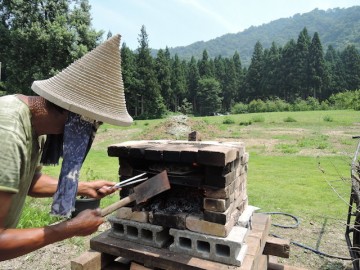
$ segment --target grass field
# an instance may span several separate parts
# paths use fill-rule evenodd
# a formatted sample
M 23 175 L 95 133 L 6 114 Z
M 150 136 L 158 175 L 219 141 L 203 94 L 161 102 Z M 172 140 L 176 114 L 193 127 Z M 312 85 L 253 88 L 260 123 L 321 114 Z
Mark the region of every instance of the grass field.
M 247 151 L 250 155 L 248 175 L 248 195 L 250 204 L 259 207 L 259 211 L 288 213 L 297 217 L 300 221 L 299 227 L 295 229 L 272 228 L 272 232 L 304 244 L 328 254 L 344 257 L 349 257 L 344 237 L 348 204 L 350 193 L 350 164 L 358 142 L 351 137 L 360 134 L 360 112 L 347 110 L 345 111 L 284 112 L 202 117 L 194 117 L 187 119 L 186 124 L 189 129 L 200 131 L 203 140 L 236 141 L 244 141 Z M 175 132 L 177 126 L 184 126 L 183 120 L 179 121 L 172 119 L 135 121 L 131 127 L 122 128 L 104 124 L 99 130 L 93 146 L 81 172 L 81 180 L 107 179 L 118 182 L 118 160 L 107 156 L 107 145 L 130 140 L 149 139 L 188 139 L 186 129 L 179 129 Z M 292 245 L 290 254 L 292 258 L 281 261 L 292 265 L 306 267 L 310 269 L 352 269 L 349 261 L 319 256 L 308 250 Z M 20 223 L 21 227 L 41 226 L 53 221 L 48 215 L 51 199 L 29 199 Z M 280 215 L 273 215 L 272 219 L 274 223 L 292 223 L 292 220 Z M 45 168 L 45 172 L 55 176 L 59 174 L 60 166 Z M 103 207 L 118 199 L 117 194 L 102 200 Z

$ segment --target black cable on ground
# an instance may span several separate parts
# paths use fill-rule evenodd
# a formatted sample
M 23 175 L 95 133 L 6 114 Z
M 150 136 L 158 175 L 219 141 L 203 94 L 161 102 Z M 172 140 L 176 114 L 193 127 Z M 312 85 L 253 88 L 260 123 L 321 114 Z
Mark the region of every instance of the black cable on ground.
M 314 253 L 325 257 L 337 259 L 346 260 L 353 260 L 353 258 L 349 257 L 345 257 L 333 255 L 328 254 L 315 249 L 300 243 L 296 242 L 290 240 L 290 243 L 297 246 L 308 250 L 314 252 Z M 294 219 L 297 222 L 293 225 L 289 225 L 273 224 L 272 225 L 277 227 L 286 228 L 296 228 L 298 227 L 300 223 L 299 219 L 295 216 L 287 213 L 279 212 L 261 212 L 264 214 L 275 215 L 273 214 L 279 215 L 283 215 L 288 216 Z M 284 238 L 274 234 L 270 234 L 274 237 L 284 239 Z
M 277 224 L 273 223 L 272 225 L 277 227 L 286 228 L 297 228 L 300 224 L 300 223 L 299 219 L 295 216 L 287 213 L 279 212 L 263 212 L 263 214 L 276 215 L 283 215 L 288 216 L 295 220 L 296 223 L 293 225 L 285 225 Z

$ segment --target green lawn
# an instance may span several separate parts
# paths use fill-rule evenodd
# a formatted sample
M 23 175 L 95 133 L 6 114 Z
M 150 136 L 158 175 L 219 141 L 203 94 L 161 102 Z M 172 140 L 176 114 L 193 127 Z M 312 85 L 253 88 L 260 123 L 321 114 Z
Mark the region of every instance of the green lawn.
M 248 177 L 248 194 L 250 204 L 260 207 L 264 211 L 282 211 L 297 214 L 303 214 L 314 217 L 320 213 L 324 213 L 330 217 L 342 217 L 347 210 L 346 203 L 334 192 L 333 187 L 348 201 L 350 184 L 348 180 L 341 182 L 341 178 L 349 178 L 349 165 L 357 142 L 350 137 L 358 134 L 360 115 L 359 111 L 343 111 L 287 112 L 235 115 L 208 117 L 191 117 L 193 128 L 202 133 L 204 140 L 221 139 L 251 142 L 245 146 L 250 154 Z M 147 120 L 135 121 L 131 127 L 116 127 L 105 124 L 99 130 L 96 141 L 83 166 L 81 173 L 81 179 L 87 181 L 98 179 L 108 179 L 112 181 L 118 181 L 118 158 L 107 157 L 107 146 L 114 143 L 145 138 L 150 139 L 172 138 L 160 127 L 166 124 L 165 120 Z M 28 200 L 21 223 L 22 227 L 35 226 L 40 226 L 52 220 L 46 218 L 52 200 L 42 199 L 40 200 Z M 56 177 L 59 173 L 60 166 L 44 168 L 44 172 Z M 102 200 L 102 207 L 119 198 L 115 195 Z M 33 211 L 37 211 L 40 219 L 34 219 Z M 287 122 L 283 120 L 290 117 L 297 122 Z M 246 126 L 240 125 L 244 120 L 252 123 Z M 224 124 L 224 119 L 231 119 L 230 124 Z M 32 207 L 35 205 L 42 204 L 42 207 Z
M 250 204 L 259 207 L 261 212 L 281 212 L 296 216 L 301 224 L 295 229 L 284 229 L 272 226 L 270 232 L 334 255 L 348 257 L 349 255 L 344 237 L 350 192 L 350 165 L 358 142 L 351 137 L 360 134 L 360 112 L 348 110 L 340 111 L 291 112 L 263 113 L 206 117 L 193 117 L 188 119 L 187 124 L 202 134 L 202 140 L 235 141 L 243 141 L 250 156 L 248 167 L 247 192 Z M 107 155 L 107 147 L 112 144 L 132 140 L 187 139 L 187 133 L 174 134 L 169 131 L 176 122 L 172 119 L 135 121 L 130 127 L 117 127 L 105 124 L 100 127 L 92 148 L 83 166 L 80 176 L 82 181 L 91 181 L 95 179 L 106 179 L 118 182 L 118 159 Z M 290 259 L 280 259 L 280 262 L 309 269 L 351 269 L 351 262 L 325 258 L 292 245 Z M 28 198 L 19 227 L 34 227 L 46 225 L 57 220 L 49 215 L 52 199 L 36 199 Z M 65 242 L 87 249 L 87 243 L 85 238 L 76 237 Z M 273 224 L 286 224 L 294 222 L 285 216 L 271 215 Z M 44 167 L 44 172 L 56 177 L 59 175 L 60 166 Z M 102 199 L 101 208 L 119 199 L 118 193 Z

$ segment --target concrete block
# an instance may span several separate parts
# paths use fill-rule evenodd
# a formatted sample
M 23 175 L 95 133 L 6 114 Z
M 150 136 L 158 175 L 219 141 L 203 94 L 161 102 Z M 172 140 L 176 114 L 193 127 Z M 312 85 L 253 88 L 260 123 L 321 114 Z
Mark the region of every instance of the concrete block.
M 239 181 L 240 182 L 236 182 L 235 185 L 234 189 L 239 188 L 239 186 L 242 191 L 245 186 L 246 188 L 247 182 L 247 173 L 245 173 L 243 174 L 239 176 L 238 175 Z
M 131 207 L 122 207 L 118 209 L 115 214 L 116 218 L 121 219 L 133 220 L 134 221 L 145 223 L 149 222 L 149 213 L 146 211 L 133 211 Z
M 240 158 L 240 164 L 244 165 L 247 164 L 248 164 L 249 160 L 249 153 L 247 152 L 245 152 L 244 155 L 243 154 Z
M 244 155 L 246 151 L 245 144 L 244 142 L 227 142 L 224 144 L 234 147 L 238 150 L 238 157 L 240 157 Z
M 187 147 L 183 148 L 182 149 L 180 156 L 180 161 L 184 163 L 188 163 L 192 164 L 193 163 L 197 163 L 197 156 L 198 148 L 195 146 L 188 145 Z
M 191 231 L 196 232 L 222 237 L 226 237 L 230 232 L 234 226 L 239 217 L 241 213 L 239 210 L 235 209 L 231 214 L 230 218 L 229 218 L 227 223 L 224 225 L 212 222 L 207 221 L 201 216 L 189 215 L 186 219 L 186 228 Z
M 204 213 L 204 220 L 207 221 L 225 225 L 226 224 L 231 220 L 233 213 L 236 209 L 237 208 L 240 212 L 244 211 L 240 207 L 243 202 L 244 197 L 242 196 L 238 196 L 234 202 L 232 202 L 226 211 L 222 212 L 217 212 L 205 210 Z
M 234 161 L 239 155 L 239 150 L 233 147 L 218 145 L 209 145 L 211 146 L 206 146 L 198 150 L 198 155 L 197 159 L 199 164 L 215 166 L 224 166 L 230 162 Z
M 161 226 L 138 222 L 129 220 L 121 219 L 112 216 L 108 219 L 112 226 L 109 236 L 146 245 L 159 248 L 164 247 L 171 240 L 171 236 L 169 234 L 169 230 Z
M 204 181 L 204 176 L 202 175 L 168 175 L 169 180 L 170 184 L 185 186 L 198 187 L 204 186 L 203 185 Z
M 230 199 L 218 199 L 208 198 L 204 198 L 203 201 L 203 207 L 205 210 L 217 212 L 223 212 L 227 210 L 231 202 Z
M 230 184 L 223 188 L 219 188 L 207 186 L 203 186 L 204 194 L 205 198 L 206 197 L 217 199 L 226 199 L 230 197 L 230 193 L 231 195 L 233 193 L 235 188 L 236 182 L 240 182 L 240 179 L 236 179 L 236 180 L 230 183 Z
M 236 161 L 239 161 L 239 159 L 236 160 L 229 163 L 224 166 L 205 166 L 205 175 L 208 176 L 223 176 L 234 170 L 236 168 L 235 163 Z M 240 162 L 236 162 L 238 163 Z
M 176 162 L 176 163 L 180 162 L 181 155 L 181 151 L 182 145 L 173 145 L 169 144 L 166 148 L 163 149 L 163 161 L 168 162 Z
M 224 176 L 210 175 L 205 176 L 205 185 L 208 186 L 223 188 L 224 188 L 227 186 L 236 179 L 236 171 L 232 171 L 230 172 Z
M 198 131 L 194 131 L 188 134 L 188 141 L 201 141 L 202 136 L 201 135 Z
M 144 157 L 146 160 L 161 161 L 163 160 L 163 150 L 166 145 L 159 144 L 161 145 L 155 145 L 151 147 L 146 148 L 145 151 L 145 157 Z
M 109 157 L 115 157 L 128 158 L 129 156 L 129 147 L 123 145 L 117 144 L 119 145 L 112 145 L 108 147 L 107 152 Z
M 206 235 L 185 230 L 170 229 L 170 233 L 174 238 L 174 243 L 168 248 L 173 252 L 184 253 L 193 256 L 226 264 L 241 266 L 248 248 L 244 241 L 248 233 L 248 229 L 240 227 L 234 227 L 226 238 L 224 238 Z
M 254 206 L 248 205 L 242 213 L 238 219 L 236 223 L 237 226 L 241 226 L 246 228 L 251 227 L 250 220 L 251 222 L 251 218 L 254 212 L 260 209 L 260 208 Z
M 241 270 L 258 270 L 254 268 L 254 260 L 255 260 L 254 256 L 247 254 L 246 255 L 240 268 L 238 269 Z
M 143 155 L 132 155 L 135 154 L 130 152 L 134 150 L 132 149 L 141 149 L 140 153 L 144 154 L 143 150 L 148 147 L 151 147 L 153 144 L 149 141 L 144 141 L 140 140 L 142 141 L 128 141 L 121 143 L 116 144 L 108 146 L 108 155 L 114 157 L 121 157 L 126 158 L 131 156 L 134 157 L 139 158 L 143 158 Z

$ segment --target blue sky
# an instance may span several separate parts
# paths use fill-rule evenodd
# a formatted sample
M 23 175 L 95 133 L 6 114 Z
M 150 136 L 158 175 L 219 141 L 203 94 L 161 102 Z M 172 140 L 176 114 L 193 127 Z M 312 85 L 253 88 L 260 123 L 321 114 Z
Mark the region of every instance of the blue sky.
M 138 37 L 140 33 L 141 26 L 145 25 L 149 40 L 149 46 L 156 49 L 168 47 L 186 46 L 198 41 L 207 41 L 228 33 L 238 33 L 252 26 L 258 26 L 277 19 L 290 17 L 298 13 L 302 14 L 317 8 L 324 10 L 331 8 L 346 8 L 360 4 L 359 0 L 88 0 L 91 6 L 92 26 L 97 30 L 104 30 L 106 34 L 109 30 L 114 34 L 120 34 L 124 43 L 132 49 L 136 49 L 138 45 Z

